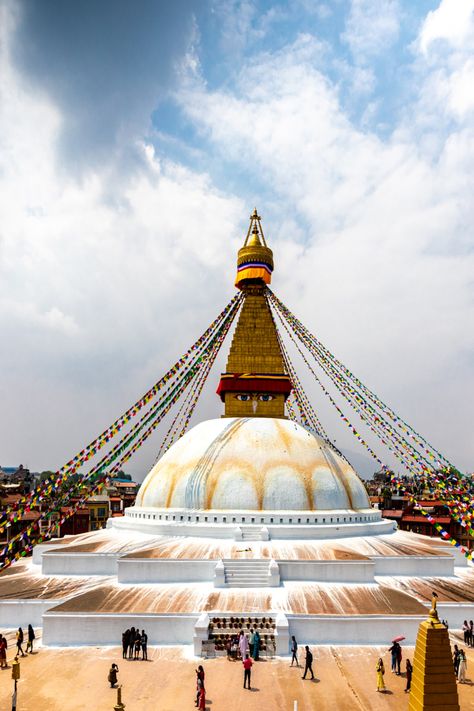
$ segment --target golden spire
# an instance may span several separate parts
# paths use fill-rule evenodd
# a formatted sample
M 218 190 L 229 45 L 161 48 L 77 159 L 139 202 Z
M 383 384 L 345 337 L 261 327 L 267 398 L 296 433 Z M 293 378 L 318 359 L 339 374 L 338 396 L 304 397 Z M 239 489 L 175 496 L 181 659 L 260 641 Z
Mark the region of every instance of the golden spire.
M 257 208 L 254 208 L 254 211 L 250 217 L 250 223 L 246 239 L 243 246 L 263 246 L 267 247 L 264 236 L 263 231 L 261 224 L 261 218 L 257 212 Z
M 237 268 L 237 274 L 235 284 L 238 288 L 242 288 L 248 282 L 267 284 L 271 283 L 271 275 L 274 267 L 272 250 L 267 246 L 261 224 L 261 219 L 256 208 L 250 217 L 250 223 L 245 241 L 243 247 L 238 251 Z
M 265 294 L 266 285 L 270 283 L 273 266 L 273 253 L 266 243 L 261 224 L 261 220 L 256 208 L 250 217 L 250 224 L 243 247 L 239 250 L 238 257 L 236 286 L 243 291 L 245 298 L 232 341 L 226 371 L 222 375 L 217 391 L 225 405 L 225 417 L 285 417 L 285 401 L 291 391 L 290 379 L 286 373 L 275 324 Z

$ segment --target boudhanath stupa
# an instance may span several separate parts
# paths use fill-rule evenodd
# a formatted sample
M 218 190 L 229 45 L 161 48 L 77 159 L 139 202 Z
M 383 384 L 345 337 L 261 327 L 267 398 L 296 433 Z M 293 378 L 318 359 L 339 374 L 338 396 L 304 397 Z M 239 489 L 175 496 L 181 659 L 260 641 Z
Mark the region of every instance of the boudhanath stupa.
M 273 270 L 273 255 L 263 235 L 259 216 L 254 212 L 244 245 L 238 252 L 236 285 L 242 301 L 225 370 L 216 386 L 222 409 L 221 417 L 196 424 L 165 451 L 143 481 L 134 506 L 108 521 L 107 529 L 37 544 L 30 559 L 22 559 L 0 574 L 0 627 L 32 624 L 42 627 L 45 645 L 99 645 L 120 643 L 122 631 L 134 625 L 147 630 L 150 645 L 192 645 L 197 656 L 210 646 L 222 650 L 226 634 L 255 625 L 261 629 L 264 646 L 273 646 L 277 654 L 288 654 L 291 634 L 302 644 L 384 644 L 399 634 L 412 644 L 430 606 L 432 590 L 438 594 L 438 613 L 455 628 L 474 616 L 472 566 L 459 551 L 442 540 L 401 531 L 370 504 L 363 482 L 348 461 L 325 437 L 288 417 L 287 404 L 294 383 L 266 294 Z

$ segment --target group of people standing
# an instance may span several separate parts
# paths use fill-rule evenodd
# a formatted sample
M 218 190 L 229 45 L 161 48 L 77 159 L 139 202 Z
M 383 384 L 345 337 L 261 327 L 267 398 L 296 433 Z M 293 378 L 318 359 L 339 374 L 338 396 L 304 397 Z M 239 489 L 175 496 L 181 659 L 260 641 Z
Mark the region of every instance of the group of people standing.
M 464 638 L 464 642 L 466 646 L 470 647 L 474 647 L 474 624 L 472 619 L 469 623 L 465 620 L 463 623 L 462 629 Z
M 31 624 L 29 624 L 26 635 L 26 654 L 23 650 L 23 645 L 25 641 L 25 635 L 21 626 L 16 632 L 16 650 L 17 648 L 16 656 L 20 655 L 23 657 L 29 653 L 33 653 L 33 648 L 35 637 L 35 633 Z M 0 668 L 8 668 L 7 660 L 7 656 L 8 643 L 6 637 L 0 634 Z
M 457 679 L 459 683 L 465 683 L 466 679 L 467 665 L 467 660 L 465 652 L 462 648 L 460 649 L 457 644 L 454 644 L 453 659 L 454 672 Z
M 243 662 L 247 656 L 252 657 L 254 661 L 258 661 L 261 647 L 261 639 L 259 631 L 256 629 L 250 629 L 249 637 L 242 629 L 237 637 L 237 634 L 228 640 L 226 646 L 227 655 L 228 659 L 236 659 L 239 657 Z
M 394 640 L 388 651 L 391 653 L 391 671 L 397 675 L 401 675 L 402 651 L 401 645 L 398 641 Z M 384 680 L 385 669 L 383 659 L 381 656 L 376 664 L 377 686 L 377 692 L 384 692 L 386 688 Z M 407 657 L 405 666 L 406 670 L 405 674 L 406 682 L 405 693 L 410 692 L 413 672 L 413 667 L 411 662 Z
M 148 637 L 144 630 L 140 631 L 138 627 L 136 629 L 133 627 L 122 633 L 122 639 L 123 659 L 132 659 L 136 660 L 140 659 L 140 650 L 142 654 L 142 660 L 147 660 L 147 647 Z

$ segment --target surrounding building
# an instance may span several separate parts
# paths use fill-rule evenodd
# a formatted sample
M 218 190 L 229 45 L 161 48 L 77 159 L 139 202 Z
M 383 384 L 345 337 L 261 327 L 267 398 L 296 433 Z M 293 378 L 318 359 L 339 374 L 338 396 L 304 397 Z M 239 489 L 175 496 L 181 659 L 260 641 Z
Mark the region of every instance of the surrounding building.
M 382 511 L 384 518 L 394 521 L 400 530 L 407 531 L 431 537 L 436 539 L 440 536 L 434 527 L 421 512 L 418 507 L 421 507 L 431 515 L 435 523 L 439 524 L 456 540 L 470 550 L 474 548 L 474 539 L 463 526 L 452 518 L 449 514 L 449 510 L 445 503 L 437 497 L 437 494 L 433 487 L 424 486 L 405 478 L 404 487 L 411 489 L 417 496 L 417 504 L 415 504 L 408 494 L 401 493 L 400 487 L 395 484 L 391 485 L 391 473 L 387 470 L 375 474 L 372 480 L 365 482 L 371 504 Z

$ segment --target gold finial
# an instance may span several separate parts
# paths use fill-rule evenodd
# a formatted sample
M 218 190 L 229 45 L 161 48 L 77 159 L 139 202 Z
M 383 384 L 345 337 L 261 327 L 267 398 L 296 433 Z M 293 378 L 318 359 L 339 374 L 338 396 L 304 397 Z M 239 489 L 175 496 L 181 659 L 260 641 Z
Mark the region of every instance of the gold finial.
M 438 596 L 436 592 L 432 592 L 432 601 L 431 599 L 432 606 L 428 614 L 430 618 L 435 620 L 439 622 L 439 619 L 437 611 L 437 600 Z
M 244 247 L 249 246 L 267 246 L 266 243 L 261 224 L 261 216 L 258 215 L 257 208 L 254 208 L 253 212 L 250 216 L 250 223 L 247 234 L 246 239 L 244 243 Z

